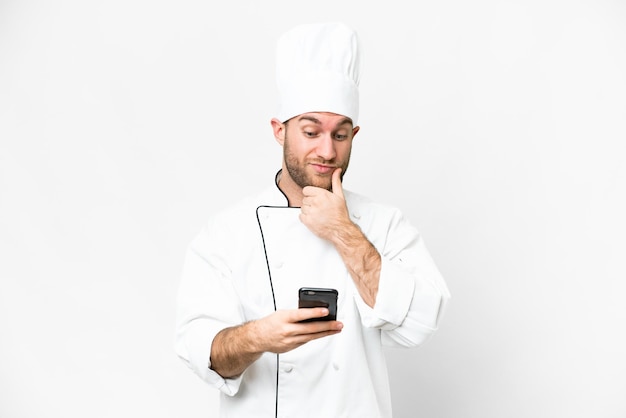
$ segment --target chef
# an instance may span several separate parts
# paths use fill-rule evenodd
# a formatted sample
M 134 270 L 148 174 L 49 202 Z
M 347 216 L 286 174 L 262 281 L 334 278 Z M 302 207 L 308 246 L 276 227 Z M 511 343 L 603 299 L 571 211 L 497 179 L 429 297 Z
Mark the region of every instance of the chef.
M 383 347 L 415 347 L 424 343 L 437 329 L 450 293 L 419 234 L 398 209 L 379 204 L 343 188 L 342 180 L 347 171 L 353 142 L 358 132 L 360 54 L 357 32 L 341 23 L 299 25 L 283 35 L 277 43 L 277 81 L 281 105 L 271 124 L 274 136 L 283 149 L 282 169 L 268 177 L 268 188 L 245 198 L 213 216 L 189 246 L 178 295 L 175 350 L 180 358 L 202 379 L 221 392 L 220 417 L 392 417 L 391 400 Z M 338 290 L 337 320 L 319 321 L 329 313 L 326 307 L 298 309 L 298 290 L 302 287 L 330 288 Z

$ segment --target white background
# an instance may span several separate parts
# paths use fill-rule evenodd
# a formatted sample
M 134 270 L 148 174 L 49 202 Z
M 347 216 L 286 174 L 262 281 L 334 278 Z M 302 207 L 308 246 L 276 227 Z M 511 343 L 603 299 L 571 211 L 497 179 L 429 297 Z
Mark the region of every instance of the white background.
M 388 352 L 396 417 L 461 418 L 626 417 L 626 243 L 626 3 L 619 1 L 448 1 L 444 2 L 276 1 L 0 0 L 0 417 L 215 417 L 218 396 L 178 360 L 173 352 L 174 303 L 185 247 L 213 211 L 268 183 L 279 166 L 282 151 L 272 138 L 269 122 L 276 107 L 273 54 L 276 37 L 295 24 L 339 19 L 359 30 L 365 51 L 360 126 L 345 187 L 401 208 L 420 229 L 454 296 L 438 333 L 422 349 Z

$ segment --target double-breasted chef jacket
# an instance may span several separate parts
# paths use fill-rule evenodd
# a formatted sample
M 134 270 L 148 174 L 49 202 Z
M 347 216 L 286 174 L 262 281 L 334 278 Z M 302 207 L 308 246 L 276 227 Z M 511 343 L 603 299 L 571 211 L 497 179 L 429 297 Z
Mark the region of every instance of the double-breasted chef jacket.
M 450 296 L 446 285 L 417 231 L 397 209 L 376 203 L 360 195 L 343 190 L 350 216 L 380 253 L 382 261 L 377 299 L 373 309 L 365 304 L 343 262 L 332 244 L 314 235 L 299 219 L 300 208 L 288 207 L 287 199 L 274 180 L 274 184 L 258 194 L 247 198 L 212 217 L 188 247 L 178 294 L 175 349 L 178 355 L 200 378 L 221 391 L 220 417 L 273 417 L 277 408 L 279 417 L 392 417 L 391 401 L 383 346 L 412 347 L 422 345 L 437 329 L 446 303 Z M 269 315 L 276 310 L 298 308 L 298 288 L 305 287 L 334 287 L 339 293 L 337 319 L 345 325 L 339 334 L 315 340 L 284 354 L 265 353 L 236 378 L 224 379 L 210 368 L 210 355 L 213 338 L 220 330 Z

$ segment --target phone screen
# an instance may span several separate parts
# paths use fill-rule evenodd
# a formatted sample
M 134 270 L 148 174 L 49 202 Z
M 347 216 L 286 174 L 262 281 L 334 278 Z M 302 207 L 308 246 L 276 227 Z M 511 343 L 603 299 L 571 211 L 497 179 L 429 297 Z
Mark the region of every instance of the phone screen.
M 337 308 L 337 303 L 338 293 L 336 289 L 303 287 L 299 289 L 299 308 L 304 308 L 325 307 L 329 309 L 329 313 L 327 316 L 320 318 L 312 318 L 300 322 L 324 321 L 336 320 Z

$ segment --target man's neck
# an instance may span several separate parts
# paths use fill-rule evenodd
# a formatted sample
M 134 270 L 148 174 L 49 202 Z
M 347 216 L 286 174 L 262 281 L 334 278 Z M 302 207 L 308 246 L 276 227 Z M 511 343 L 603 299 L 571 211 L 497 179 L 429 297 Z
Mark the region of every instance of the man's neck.
M 301 207 L 303 197 L 302 188 L 293 181 L 284 167 L 277 175 L 276 179 L 276 183 L 278 187 L 283 193 L 287 198 L 289 207 Z

